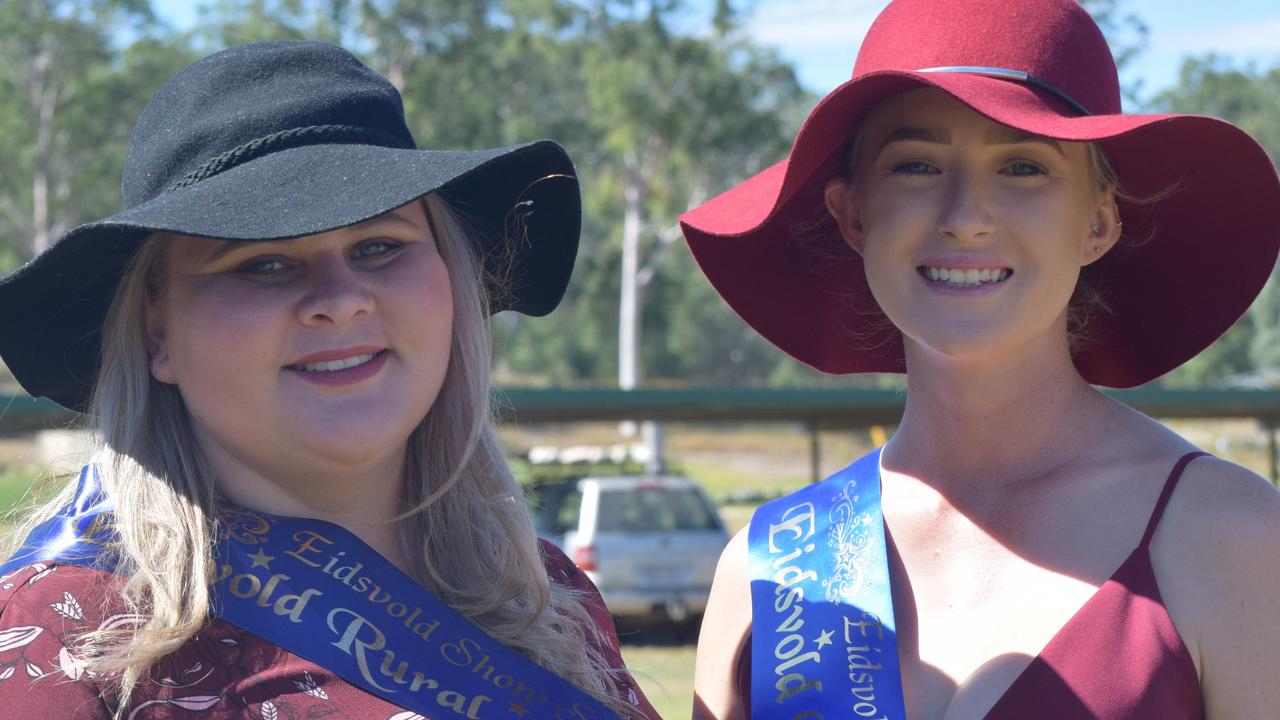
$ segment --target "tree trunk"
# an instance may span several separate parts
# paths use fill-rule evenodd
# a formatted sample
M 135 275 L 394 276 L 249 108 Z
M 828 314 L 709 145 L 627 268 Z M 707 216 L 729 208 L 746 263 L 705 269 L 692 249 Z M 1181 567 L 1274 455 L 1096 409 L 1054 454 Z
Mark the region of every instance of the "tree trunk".
M 623 243 L 619 335 L 619 387 L 624 390 L 635 389 L 641 380 L 640 345 L 644 284 L 641 280 L 640 253 L 640 242 L 647 225 L 645 210 L 647 195 L 646 175 L 635 153 L 628 153 L 625 159 L 626 177 L 624 187 Z M 661 424 L 647 420 L 641 425 L 642 438 L 648 450 L 646 472 L 655 476 L 665 472 L 665 434 Z
M 638 280 L 639 266 L 639 246 L 645 223 L 644 208 L 646 190 L 638 159 L 630 152 L 625 159 L 626 176 L 623 190 L 624 196 L 623 238 L 619 327 L 619 387 L 624 390 L 634 389 L 640 381 L 639 355 L 641 291 Z
M 35 155 L 33 172 L 32 243 L 33 254 L 38 254 L 48 247 L 52 240 L 49 206 L 50 173 L 54 130 L 53 125 L 57 103 L 57 88 L 51 77 L 51 68 L 54 52 L 52 36 L 46 35 L 41 38 L 38 51 L 32 62 L 30 89 L 32 105 L 36 115 L 36 132 Z

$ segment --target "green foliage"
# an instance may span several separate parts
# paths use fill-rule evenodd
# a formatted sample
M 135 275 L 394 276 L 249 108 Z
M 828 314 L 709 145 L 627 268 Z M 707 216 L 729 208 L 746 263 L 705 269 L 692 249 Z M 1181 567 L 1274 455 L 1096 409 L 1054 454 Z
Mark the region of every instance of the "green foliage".
M 710 287 L 683 246 L 675 220 L 680 213 L 782 158 L 814 99 L 800 87 L 792 67 L 745 37 L 741 24 L 750 3 L 614 0 L 213 0 L 201 6 L 199 30 L 180 35 L 157 23 L 147 0 L 31 0 L 0 5 L 0 148 L 0 271 L 30 258 L 36 236 L 54 237 L 78 223 L 114 212 L 120 205 L 118 180 L 131 126 L 158 84 L 191 60 L 232 43 L 279 38 L 317 38 L 348 46 L 403 91 L 410 128 L 422 147 L 486 148 L 551 136 L 566 145 L 577 164 L 584 195 L 584 232 L 575 276 L 560 310 L 547 318 L 495 317 L 497 368 L 510 380 L 531 384 L 612 385 L 618 373 L 619 296 L 624 224 L 638 236 L 643 277 L 641 363 L 646 383 L 742 386 L 900 386 L 898 377 L 825 377 L 780 354 L 733 314 Z M 1188 60 L 1179 87 L 1150 101 L 1155 110 L 1219 115 L 1242 125 L 1275 154 L 1280 151 L 1280 71 L 1233 67 L 1216 57 Z M 1280 292 L 1273 281 L 1249 315 L 1218 344 L 1166 380 L 1170 385 L 1197 386 L 1280 364 Z M 1122 66 L 1147 45 L 1147 28 L 1120 0 L 1080 0 L 1102 25 Z M 45 195 L 43 214 L 36 211 L 40 187 Z
M 34 497 L 41 494 L 41 480 L 47 472 L 35 465 L 15 465 L 0 468 L 0 530 L 3 530 L 10 512 L 20 507 L 29 505 Z M 48 495 L 47 488 L 43 494 Z
M 6 170 L 0 177 L 0 269 L 9 269 L 31 255 L 42 237 L 46 243 L 77 223 L 114 212 L 119 206 L 119 180 L 128 133 L 147 99 L 165 78 L 191 58 L 179 50 L 180 38 L 161 38 L 148 3 L 143 0 L 95 0 L 78 2 L 32 1 L 0 4 L 0 108 L 0 163 Z M 136 39 L 123 50 L 115 46 L 115 37 L 130 34 Z

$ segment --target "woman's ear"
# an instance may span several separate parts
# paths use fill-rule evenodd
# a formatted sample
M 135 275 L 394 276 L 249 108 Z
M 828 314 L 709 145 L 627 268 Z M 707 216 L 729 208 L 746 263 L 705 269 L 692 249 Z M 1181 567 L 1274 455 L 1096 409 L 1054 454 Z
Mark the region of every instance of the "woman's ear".
M 1102 258 L 1117 244 L 1122 234 L 1123 224 L 1120 219 L 1118 207 L 1113 188 L 1107 188 L 1100 196 L 1093 210 L 1087 238 L 1082 249 L 1081 264 L 1087 266 Z
M 852 182 L 835 176 L 826 183 L 824 195 L 827 209 L 836 222 L 842 236 L 848 245 L 861 255 L 863 251 L 863 240 L 862 225 L 857 214 L 857 208 L 853 198 Z
M 149 359 L 149 371 L 156 380 L 168 384 L 176 384 L 176 377 L 173 372 L 167 348 L 166 321 L 163 304 L 158 298 L 149 293 L 144 305 L 145 344 Z

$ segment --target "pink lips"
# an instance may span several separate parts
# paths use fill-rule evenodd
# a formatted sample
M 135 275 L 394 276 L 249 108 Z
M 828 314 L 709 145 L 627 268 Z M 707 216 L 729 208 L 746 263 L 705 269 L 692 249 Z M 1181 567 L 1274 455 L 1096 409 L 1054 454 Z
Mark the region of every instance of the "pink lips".
M 376 346 L 359 346 L 313 353 L 298 359 L 286 366 L 285 370 L 306 381 L 314 384 L 333 387 L 355 385 L 376 375 L 386 363 L 389 354 L 385 348 Z M 370 354 L 375 355 L 372 359 L 362 364 L 353 367 L 329 371 L 307 371 L 294 366 L 314 363 L 335 361 Z
M 1005 268 L 1009 267 L 1005 262 L 992 256 L 975 253 L 956 252 L 925 257 L 917 261 L 917 266 L 926 266 L 963 269 Z
M 296 365 L 341 360 L 362 355 L 375 354 L 386 348 L 382 346 L 364 345 L 320 351 L 292 360 L 286 365 Z

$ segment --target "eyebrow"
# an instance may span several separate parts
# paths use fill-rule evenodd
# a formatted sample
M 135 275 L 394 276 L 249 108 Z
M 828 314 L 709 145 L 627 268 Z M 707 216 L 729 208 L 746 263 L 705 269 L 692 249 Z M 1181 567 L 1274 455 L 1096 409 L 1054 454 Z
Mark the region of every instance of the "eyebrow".
M 422 231 L 421 226 L 392 211 L 341 229 L 353 232 L 384 225 L 394 225 L 412 229 L 416 231 Z M 203 259 L 203 264 L 213 263 L 231 252 L 248 246 L 262 243 L 271 244 L 284 243 L 296 238 L 279 240 L 251 241 L 236 240 L 238 241 L 220 240 L 219 245 Z
M 906 141 L 916 141 L 941 144 L 950 144 L 950 134 L 941 134 L 932 129 L 917 127 L 901 127 L 888 134 L 877 149 L 877 154 L 892 143 Z
M 991 145 L 1013 145 L 1025 143 L 1037 143 L 1047 145 L 1065 157 L 1065 153 L 1059 142 L 1050 138 L 1027 133 L 1011 128 L 1000 126 L 989 130 L 985 138 L 986 142 Z M 940 133 L 936 130 L 919 127 L 900 127 L 892 132 L 880 143 L 877 154 L 894 142 L 915 141 L 942 144 L 950 144 L 950 133 Z
M 1057 151 L 1061 155 L 1065 156 L 1065 152 L 1059 142 L 1053 139 L 1028 133 L 1011 128 L 1001 126 L 990 130 L 985 138 L 990 145 L 1010 145 L 1026 143 L 1037 143 L 1046 145 Z
M 220 240 L 215 248 L 202 260 L 201 264 L 206 265 L 214 262 L 231 252 L 246 246 L 249 242 L 241 241 L 236 241 Z

